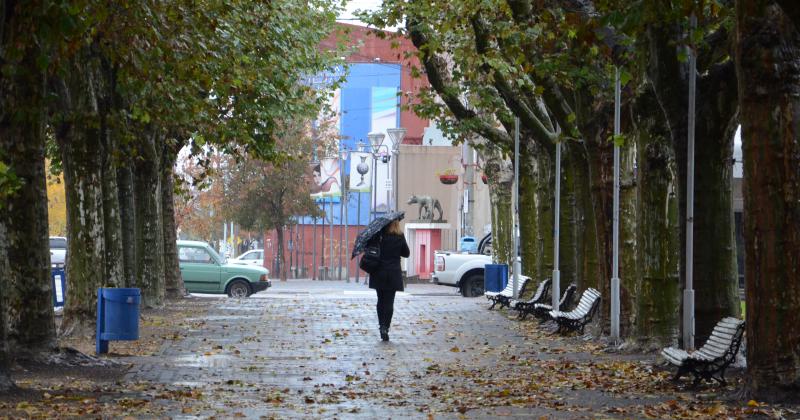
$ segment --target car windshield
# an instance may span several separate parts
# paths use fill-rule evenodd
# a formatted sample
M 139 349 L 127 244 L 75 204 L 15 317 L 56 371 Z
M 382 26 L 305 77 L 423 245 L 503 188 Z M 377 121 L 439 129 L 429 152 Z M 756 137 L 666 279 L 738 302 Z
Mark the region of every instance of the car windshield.
M 49 245 L 51 249 L 66 249 L 67 246 L 66 239 L 62 238 L 50 238 L 49 241 Z
M 223 264 L 227 263 L 227 259 L 216 252 L 213 248 L 209 246 L 207 249 L 210 254 L 218 261 L 220 261 L 222 265 Z

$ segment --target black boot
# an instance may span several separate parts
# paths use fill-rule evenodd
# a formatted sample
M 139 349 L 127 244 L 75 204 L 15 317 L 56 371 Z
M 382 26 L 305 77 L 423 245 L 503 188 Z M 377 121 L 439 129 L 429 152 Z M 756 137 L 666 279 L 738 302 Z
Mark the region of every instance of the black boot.
M 389 341 L 388 328 L 384 327 L 380 327 L 380 334 L 382 341 Z

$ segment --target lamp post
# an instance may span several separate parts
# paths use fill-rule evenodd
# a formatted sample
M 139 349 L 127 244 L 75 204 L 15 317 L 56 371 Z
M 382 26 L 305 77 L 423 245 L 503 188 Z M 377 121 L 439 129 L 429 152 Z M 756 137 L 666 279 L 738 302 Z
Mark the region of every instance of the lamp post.
M 374 219 L 377 205 L 377 172 L 376 170 L 378 153 L 386 134 L 380 132 L 372 131 L 367 136 L 372 149 L 373 163 L 373 189 L 372 193 L 373 199 L 373 204 L 371 213 L 372 215 L 372 219 Z
M 400 146 L 407 131 L 405 128 L 400 127 L 396 128 L 391 128 L 386 131 L 393 143 L 392 150 L 392 154 L 395 155 L 394 168 L 394 174 L 392 186 L 394 190 L 394 201 L 393 210 L 398 211 L 399 195 L 399 190 L 398 186 L 399 182 L 399 152 Z
M 341 161 L 340 171 L 342 182 L 341 186 L 342 194 L 341 205 L 344 209 L 344 245 L 345 253 L 344 257 L 345 273 L 346 282 L 349 283 L 350 281 L 349 271 L 350 261 L 347 257 L 347 252 L 349 249 L 349 239 L 348 224 L 349 226 L 347 199 L 348 199 L 347 184 L 349 180 L 344 179 L 345 172 L 344 168 L 347 167 L 347 163 L 350 152 L 346 147 L 342 147 L 340 151 L 340 163 Z
M 334 253 L 334 213 L 333 192 L 329 192 L 330 204 L 329 209 L 330 213 L 329 236 L 330 245 L 329 262 L 328 276 L 328 280 L 332 280 L 335 266 Z M 330 156 L 329 158 L 334 160 L 335 156 Z

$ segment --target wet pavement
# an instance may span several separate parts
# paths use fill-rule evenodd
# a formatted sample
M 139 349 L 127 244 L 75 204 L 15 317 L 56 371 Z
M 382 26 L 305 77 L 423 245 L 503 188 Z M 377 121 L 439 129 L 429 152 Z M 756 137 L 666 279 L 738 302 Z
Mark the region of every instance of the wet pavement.
M 192 326 L 181 339 L 165 345 L 157 357 L 141 358 L 125 379 L 134 382 L 148 382 L 190 387 L 205 393 L 196 406 L 175 415 L 179 417 L 207 416 L 286 417 L 306 416 L 382 418 L 423 417 L 430 412 L 430 391 L 415 385 L 430 366 L 468 359 L 470 348 L 486 346 L 513 346 L 516 337 L 509 333 L 509 320 L 495 312 L 487 312 L 484 299 L 462 299 L 455 288 L 425 284 L 413 284 L 397 295 L 390 342 L 381 342 L 378 333 L 374 291 L 361 284 L 329 281 L 288 281 L 244 300 L 196 294 L 207 309 L 206 313 L 188 322 Z
M 655 356 L 607 354 L 590 336 L 562 338 L 554 335 L 534 321 L 520 322 L 501 311 L 488 311 L 485 298 L 462 298 L 455 288 L 416 283 L 397 295 L 390 342 L 379 340 L 374 291 L 361 284 L 336 281 L 296 281 L 275 282 L 273 288 L 242 300 L 210 295 L 197 295 L 179 304 L 203 308 L 190 319 L 182 320 L 179 333 L 167 340 L 156 355 L 130 359 L 134 366 L 124 378 L 158 404 L 166 404 L 155 412 L 177 418 L 481 418 L 509 417 L 528 418 L 616 418 L 667 417 L 680 414 L 684 395 L 673 393 L 667 374 L 653 369 Z

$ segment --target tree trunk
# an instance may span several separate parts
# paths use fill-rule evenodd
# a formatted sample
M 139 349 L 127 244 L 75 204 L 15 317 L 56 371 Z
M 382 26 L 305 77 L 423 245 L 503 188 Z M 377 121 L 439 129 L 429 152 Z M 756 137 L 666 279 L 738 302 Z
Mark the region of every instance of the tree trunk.
M 103 220 L 105 247 L 105 284 L 110 287 L 125 287 L 126 281 L 124 274 L 124 247 L 121 220 L 119 194 L 117 182 L 118 151 L 119 143 L 117 139 L 118 134 L 111 130 L 110 121 L 113 104 L 110 98 L 114 89 L 114 77 L 109 66 L 105 65 L 101 69 L 104 80 L 104 94 L 99 102 L 101 121 L 102 148 L 101 157 L 101 176 L 103 200 Z
M 65 335 L 91 335 L 94 331 L 97 291 L 99 287 L 111 285 L 106 281 L 103 176 L 103 132 L 98 100 L 102 86 L 96 71 L 96 60 L 86 48 L 73 58 L 67 75 L 56 83 L 61 103 L 61 112 L 57 121 L 55 133 L 61 154 L 66 194 L 68 243 L 66 272 L 68 295 L 65 304 L 61 333 Z
M 745 261 L 746 276 L 747 364 L 746 395 L 761 401 L 797 401 L 800 394 L 800 260 L 800 143 L 798 139 L 798 110 L 800 106 L 800 35 L 795 27 L 771 0 L 737 0 L 736 7 L 738 25 L 736 57 L 742 125 L 744 165 Z
M 559 269 L 560 273 L 560 282 L 562 291 L 571 283 L 575 283 L 578 287 L 583 288 L 586 274 L 583 267 L 593 248 L 586 246 L 592 244 L 586 242 L 584 236 L 587 206 L 591 203 L 588 186 L 588 171 L 585 151 L 582 144 L 574 142 L 567 142 L 562 144 L 562 175 L 560 209 Z
M 589 183 L 591 191 L 591 212 L 585 222 L 591 225 L 594 232 L 595 248 L 597 255 L 597 269 L 587 277 L 586 286 L 597 288 L 602 294 L 601 307 L 598 314 L 603 328 L 607 328 L 610 318 L 610 285 L 612 256 L 613 200 L 613 144 L 607 140 L 612 135 L 605 118 L 605 123 L 598 123 L 590 129 L 584 130 L 587 134 L 586 139 L 587 154 L 589 162 Z
M 693 274 L 695 294 L 695 342 L 702 342 L 722 316 L 738 314 L 738 304 L 736 295 L 735 246 L 733 234 L 733 214 L 730 188 L 731 176 L 732 131 L 729 131 L 736 112 L 737 100 L 732 62 L 698 69 L 696 108 L 695 176 L 694 237 L 703 241 L 695 241 Z M 687 66 L 678 60 L 675 44 L 684 35 L 681 28 L 657 23 L 648 29 L 650 48 L 650 62 L 648 74 L 669 124 L 676 161 L 680 228 L 680 286 L 685 289 L 686 258 L 687 148 L 687 130 L 688 76 Z M 651 2 L 656 11 L 668 5 L 664 2 Z
M 163 245 L 164 241 L 162 224 L 160 178 L 161 172 L 159 168 L 162 136 L 156 134 L 157 130 L 152 128 L 153 132 L 149 132 L 141 137 L 138 144 L 139 153 L 134 166 L 135 176 L 134 180 L 136 233 L 136 249 L 137 287 L 141 288 L 142 306 L 150 308 L 157 308 L 163 306 L 165 295 Z
M 553 263 L 553 247 L 554 173 L 553 157 L 546 150 L 531 142 L 525 141 L 520 146 L 520 183 L 519 187 L 520 201 L 519 205 L 520 219 L 520 237 L 522 261 L 522 272 L 535 280 L 541 280 L 552 277 Z
M 736 117 L 738 106 L 735 77 L 725 74 L 735 72 L 731 63 L 724 72 L 719 69 L 709 72 L 698 85 L 698 92 L 705 100 L 698 101 L 695 150 L 694 260 L 693 275 L 696 300 L 695 313 L 695 344 L 704 343 L 719 320 L 727 316 L 739 317 L 741 312 L 738 291 L 738 282 L 732 188 L 732 165 L 733 139 L 738 122 Z
M 284 244 L 284 226 L 277 226 L 276 229 L 277 251 L 277 256 L 280 268 L 279 273 L 281 281 L 287 281 L 287 271 L 289 270 L 284 269 L 285 265 Z
M 117 180 L 119 207 L 120 211 L 122 251 L 123 273 L 123 278 L 122 287 L 136 287 L 136 277 L 137 273 L 136 266 L 136 227 L 133 170 L 128 163 L 121 163 L 117 168 Z
M 679 331 L 679 317 L 680 295 L 678 267 L 680 245 L 678 239 L 677 200 L 674 193 L 675 183 L 673 154 L 666 122 L 654 97 L 645 93 L 638 97 L 633 107 L 637 115 L 634 119 L 633 140 L 636 144 L 638 173 L 635 178 L 637 197 L 636 216 L 635 249 L 638 278 L 635 286 L 634 319 L 632 338 L 645 350 L 654 350 L 673 343 Z
M 3 257 L 9 265 L 0 276 L 0 289 L 3 289 L 4 299 L 0 307 L 6 320 L 6 335 L 4 341 L 13 355 L 20 355 L 48 351 L 56 346 L 56 337 L 51 288 L 45 163 L 46 73 L 36 61 L 44 53 L 42 40 L 32 41 L 32 32 L 38 11 L 22 2 L 4 2 L 0 20 L 0 44 L 4 69 L 0 78 L 0 160 L 7 165 L 7 173 L 17 177 L 20 189 L 10 195 L 4 176 L 0 200 L 0 221 L 5 231 Z M 14 54 L 4 54 L 17 48 Z
M 10 376 L 9 370 L 11 357 L 8 346 L 6 322 L 6 310 L 5 289 L 4 285 L 0 284 L 0 393 L 6 392 L 16 387 Z M 11 271 L 8 256 L 8 238 L 6 234 L 6 227 L 4 221 L 6 219 L 0 219 L 0 272 L 4 278 Z
M 639 298 L 637 286 L 641 276 L 638 263 L 638 238 L 636 234 L 638 229 L 638 190 L 633 173 L 638 151 L 633 141 L 627 141 L 619 147 L 620 161 L 619 223 L 619 244 L 618 267 L 620 282 L 620 333 L 622 337 L 631 337 L 637 319 L 636 304 Z M 613 236 L 612 238 L 612 253 L 613 251 Z
M 487 177 L 489 187 L 492 229 L 492 255 L 495 262 L 511 266 L 513 262 L 512 256 L 513 252 L 512 196 L 513 178 L 513 172 L 512 163 L 503 157 L 500 151 L 492 145 L 487 145 L 483 153 L 484 161 L 484 171 Z
M 163 256 L 165 273 L 165 290 L 167 299 L 181 299 L 186 293 L 179 267 L 177 245 L 177 228 L 175 220 L 174 199 L 174 167 L 181 144 L 178 140 L 168 139 L 164 146 L 161 164 L 161 197 L 164 252 Z
M 0 149 L 4 150 L 11 170 L 20 180 L 23 186 L 13 195 L 5 199 L 2 217 L 6 224 L 8 242 L 7 255 L 9 262 L 14 261 L 1 280 L 6 291 L 6 314 L 8 322 L 8 341 L 12 352 L 41 352 L 51 350 L 55 345 L 55 325 L 53 309 L 49 249 L 45 166 L 44 161 L 44 131 L 34 125 L 0 130 Z

